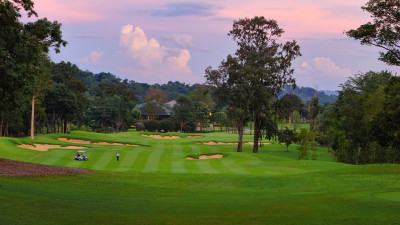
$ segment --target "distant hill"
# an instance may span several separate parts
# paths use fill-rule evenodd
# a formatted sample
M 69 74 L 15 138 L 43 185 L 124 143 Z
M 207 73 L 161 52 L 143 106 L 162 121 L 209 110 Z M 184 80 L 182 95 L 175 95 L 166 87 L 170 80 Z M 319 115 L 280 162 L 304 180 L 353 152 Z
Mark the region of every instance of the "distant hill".
M 322 105 L 329 103 L 331 104 L 336 102 L 337 98 L 337 92 L 335 91 L 323 91 L 325 90 L 318 91 L 313 88 L 307 87 L 298 87 L 294 90 L 292 86 L 288 86 L 277 96 L 280 98 L 287 94 L 293 94 L 297 96 L 305 103 L 309 101 L 314 97 L 316 93 L 319 98 L 319 103 Z

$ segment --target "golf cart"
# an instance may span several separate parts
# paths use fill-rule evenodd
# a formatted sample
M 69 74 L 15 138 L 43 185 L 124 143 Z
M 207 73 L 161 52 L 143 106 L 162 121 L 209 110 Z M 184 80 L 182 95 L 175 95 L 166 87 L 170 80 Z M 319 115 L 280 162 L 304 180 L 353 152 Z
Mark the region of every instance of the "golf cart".
M 85 151 L 79 151 L 76 153 L 75 160 L 84 161 L 88 160 L 88 158 Z

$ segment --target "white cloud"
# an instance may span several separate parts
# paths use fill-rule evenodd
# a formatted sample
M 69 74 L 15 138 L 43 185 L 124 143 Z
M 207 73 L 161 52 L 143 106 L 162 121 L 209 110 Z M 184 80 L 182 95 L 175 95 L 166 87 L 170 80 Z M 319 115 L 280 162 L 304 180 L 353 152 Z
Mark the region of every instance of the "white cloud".
M 176 81 L 176 80 L 189 83 L 199 82 L 200 81 L 199 77 L 194 75 L 189 65 L 188 64 L 191 58 L 190 50 L 182 49 L 169 48 L 160 44 L 155 38 L 148 38 L 144 31 L 139 27 L 134 28 L 129 24 L 122 27 L 120 39 L 120 44 L 126 52 L 133 60 L 132 64 L 130 64 L 130 68 L 126 68 L 125 71 L 128 71 L 131 79 L 138 80 L 150 80 L 158 83 L 170 81 Z
M 87 64 L 97 64 L 102 60 L 103 56 L 103 51 L 97 50 L 99 51 L 94 51 L 90 52 L 90 56 L 81 58 L 80 61 Z
M 176 45 L 181 48 L 194 48 L 193 37 L 189 35 L 181 34 L 172 34 L 170 35 L 164 36 L 163 38 L 167 40 L 171 41 Z
M 295 69 L 295 74 L 296 80 L 299 85 L 312 87 L 317 86 L 322 89 L 337 90 L 339 85 L 345 81 L 349 77 L 353 74 L 349 69 L 339 67 L 339 66 L 329 58 L 323 57 L 317 57 L 309 61 L 303 61 L 299 67 Z

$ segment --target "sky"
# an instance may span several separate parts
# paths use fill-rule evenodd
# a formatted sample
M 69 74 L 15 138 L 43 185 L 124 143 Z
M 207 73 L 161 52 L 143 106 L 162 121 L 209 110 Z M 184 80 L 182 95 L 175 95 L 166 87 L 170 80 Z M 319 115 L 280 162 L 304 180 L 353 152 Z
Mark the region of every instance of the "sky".
M 367 0 L 244 0 L 121 0 L 33 0 L 40 19 L 45 17 L 52 21 L 56 20 L 62 24 L 63 37 L 69 44 L 58 54 L 52 53 L 51 57 L 54 62 L 67 61 L 76 64 L 81 70 L 88 70 L 94 73 L 109 72 L 121 78 L 139 82 L 164 84 L 169 81 L 178 81 L 190 84 L 205 82 L 204 71 L 209 66 L 216 68 L 226 56 L 235 52 L 237 47 L 234 41 L 227 34 L 232 27 L 233 21 L 246 17 L 263 16 L 268 19 L 274 19 L 285 32 L 279 40 L 283 42 L 296 40 L 300 46 L 302 55 L 294 61 L 293 66 L 297 85 L 311 87 L 321 90 L 340 90 L 338 86 L 350 76 L 371 71 L 389 70 L 395 73 L 400 72 L 398 68 L 388 66 L 382 62 L 378 61 L 379 49 L 373 47 L 360 45 L 358 41 L 348 38 L 343 31 L 354 29 L 371 20 L 367 12 L 362 11 L 361 7 Z

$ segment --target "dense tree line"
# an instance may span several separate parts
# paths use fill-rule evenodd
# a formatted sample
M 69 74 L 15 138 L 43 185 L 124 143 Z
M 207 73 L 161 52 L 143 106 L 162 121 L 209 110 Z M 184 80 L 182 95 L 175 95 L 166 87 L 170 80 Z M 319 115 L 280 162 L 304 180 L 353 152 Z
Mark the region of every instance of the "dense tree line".
M 400 79 L 387 72 L 368 72 L 351 78 L 342 85 L 342 89 L 339 93 L 338 101 L 322 114 L 323 117 L 319 129 L 326 139 L 324 141 L 332 147 L 339 161 L 357 164 L 366 163 L 374 163 L 399 162 L 400 158 L 400 152 L 398 146 L 399 120 L 397 116 L 400 115 L 399 100 L 399 87 Z
M 399 119 L 400 113 L 400 78 L 384 71 L 379 73 L 371 72 L 360 74 L 350 78 L 343 84 L 336 103 L 324 108 L 319 129 L 322 134 L 321 142 L 327 143 L 334 151 L 338 161 L 357 164 L 370 163 L 399 163 L 400 157 L 399 139 L 400 135 Z M 399 14 L 400 2 L 393 0 L 370 0 L 361 8 L 370 13 L 373 21 L 346 32 L 348 36 L 360 41 L 364 45 L 376 46 L 382 49 L 379 59 L 389 65 L 400 66 L 400 19 Z

